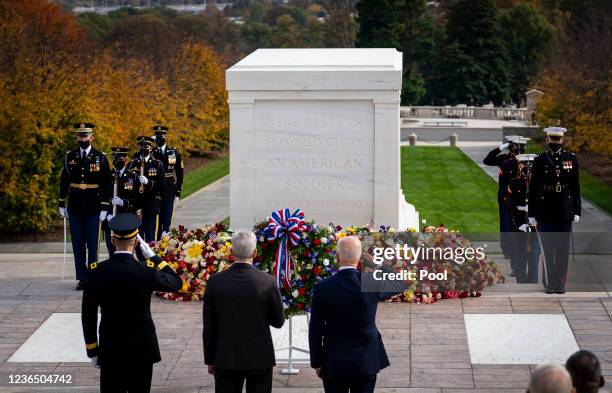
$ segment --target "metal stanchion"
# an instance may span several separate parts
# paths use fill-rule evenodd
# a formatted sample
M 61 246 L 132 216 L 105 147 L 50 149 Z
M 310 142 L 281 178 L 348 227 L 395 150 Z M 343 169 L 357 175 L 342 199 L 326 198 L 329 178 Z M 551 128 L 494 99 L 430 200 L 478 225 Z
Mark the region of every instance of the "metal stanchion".
M 281 374 L 286 375 L 294 375 L 299 373 L 300 369 L 292 367 L 296 364 L 309 364 L 309 360 L 293 360 L 293 351 L 296 351 L 304 353 L 309 354 L 309 351 L 305 349 L 293 346 L 293 316 L 290 316 L 288 323 L 288 346 L 277 349 L 276 348 L 276 352 L 284 350 L 288 350 L 288 358 L 284 359 L 276 359 L 280 363 L 287 363 L 289 367 L 281 369 Z M 306 314 L 307 322 L 307 327 L 309 322 L 309 314 Z

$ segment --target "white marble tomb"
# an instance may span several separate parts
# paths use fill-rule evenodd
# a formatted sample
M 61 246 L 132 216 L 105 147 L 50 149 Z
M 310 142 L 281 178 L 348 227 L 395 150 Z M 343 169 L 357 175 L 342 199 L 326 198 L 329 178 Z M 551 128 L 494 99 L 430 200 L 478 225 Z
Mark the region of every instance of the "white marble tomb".
M 418 215 L 413 206 L 407 203 L 400 187 L 399 126 L 399 103 L 402 69 L 402 55 L 394 49 L 259 49 L 226 71 L 226 82 L 230 112 L 230 225 L 235 228 L 250 228 L 254 222 L 266 219 L 273 210 L 302 208 L 308 219 L 345 225 L 366 225 L 373 220 L 376 225 L 389 225 L 398 229 L 419 227 Z

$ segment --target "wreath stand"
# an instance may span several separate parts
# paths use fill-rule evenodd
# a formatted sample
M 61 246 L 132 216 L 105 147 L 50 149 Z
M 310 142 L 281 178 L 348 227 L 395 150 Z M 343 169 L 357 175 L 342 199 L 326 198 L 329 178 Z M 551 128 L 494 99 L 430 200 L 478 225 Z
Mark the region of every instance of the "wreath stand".
M 274 351 L 276 352 L 284 350 L 288 350 L 288 358 L 280 359 L 276 359 L 280 363 L 287 363 L 288 367 L 281 369 L 281 375 L 295 375 L 299 373 L 300 369 L 292 367 L 296 364 L 308 364 L 311 362 L 308 360 L 293 360 L 293 351 L 297 351 L 303 353 L 309 354 L 308 350 L 301 348 L 293 346 L 293 325 L 292 321 L 294 316 L 291 316 L 288 321 L 289 325 L 288 330 L 288 346 L 277 349 Z M 307 325 L 307 329 L 309 322 L 309 315 L 310 314 L 306 313 Z

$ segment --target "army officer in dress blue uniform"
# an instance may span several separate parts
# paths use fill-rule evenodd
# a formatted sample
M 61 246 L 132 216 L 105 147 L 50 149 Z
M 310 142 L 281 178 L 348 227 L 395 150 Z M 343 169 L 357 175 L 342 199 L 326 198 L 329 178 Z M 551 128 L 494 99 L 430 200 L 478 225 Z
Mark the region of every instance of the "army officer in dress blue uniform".
M 82 302 L 82 324 L 87 353 L 95 367 L 100 367 L 100 387 L 102 393 L 150 392 L 153 364 L 161 360 L 160 352 L 150 309 L 151 295 L 153 291 L 175 292 L 181 288 L 182 280 L 172 268 L 152 251 L 150 247 L 137 236 L 141 220 L 133 213 L 122 213 L 111 219 L 109 225 L 112 232 L 112 241 L 116 249 L 114 255 L 108 260 L 90 265 L 90 280 L 84 291 Z M 137 241 L 140 241 L 140 248 L 146 260 L 142 262 L 135 259 L 134 252 Z M 98 335 L 98 309 L 100 309 L 101 317 Z
M 141 231 L 145 240 L 148 242 L 159 240 L 158 226 L 161 201 L 161 196 L 165 190 L 166 184 L 163 164 L 152 156 L 154 142 L 153 138 L 146 136 L 139 136 L 137 140 L 139 147 L 139 154 L 133 159 L 128 168 L 132 172 L 136 174 L 140 183 L 139 190 L 141 197 L 141 214 L 142 224 Z
M 581 214 L 581 203 L 578 161 L 574 153 L 563 150 L 563 137 L 567 130 L 560 127 L 551 127 L 543 130 L 547 135 L 549 150 L 534 158 L 529 194 L 530 195 L 528 209 L 529 221 L 531 225 L 537 225 L 541 238 L 545 263 L 544 276 L 545 293 L 565 293 L 565 288 L 569 254 L 570 236 L 572 228 L 572 222 L 578 222 Z
M 77 290 L 82 290 L 87 281 L 87 265 L 97 262 L 101 222 L 105 220 L 110 206 L 109 199 L 111 182 L 110 167 L 106 154 L 92 147 L 94 125 L 89 123 L 80 123 L 75 125 L 77 136 L 78 147 L 65 154 L 60 180 L 59 208 L 61 216 L 69 219 L 71 238 L 75 263 L 76 277 L 78 281 Z
M 141 205 L 141 194 L 139 193 L 140 183 L 137 174 L 130 172 L 127 168 L 129 161 L 128 153 L 130 148 L 124 147 L 111 147 L 113 159 L 113 166 L 111 173 L 113 184 L 111 188 L 113 192 L 111 196 L 112 213 L 107 216 L 107 223 L 111 220 L 114 214 L 125 213 L 136 213 Z M 114 247 L 111 240 L 111 231 L 109 225 L 104 225 L 105 229 L 105 236 L 107 248 L 111 257 L 114 252 Z M 114 195 L 115 191 L 115 184 L 117 189 L 117 195 Z
M 168 127 L 158 125 L 153 128 L 155 135 L 155 142 L 157 146 L 153 153 L 154 157 L 163 163 L 166 183 L 166 187 L 161 197 L 161 202 L 158 233 L 168 232 L 170 227 L 173 215 L 173 211 L 180 197 L 183 183 L 183 161 L 180 151 L 172 146 L 168 146 L 166 136 L 168 131 Z

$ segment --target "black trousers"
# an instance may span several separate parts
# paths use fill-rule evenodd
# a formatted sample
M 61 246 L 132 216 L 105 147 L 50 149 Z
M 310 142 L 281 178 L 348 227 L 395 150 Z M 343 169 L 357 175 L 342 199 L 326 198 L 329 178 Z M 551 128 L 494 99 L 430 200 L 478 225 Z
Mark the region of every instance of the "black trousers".
M 90 263 L 98 262 L 98 247 L 100 231 L 99 211 L 85 215 L 69 214 L 68 218 L 70 226 L 70 232 L 75 262 L 76 279 L 80 281 L 86 281 L 88 274 L 88 267 Z
M 158 227 L 158 237 L 164 232 L 168 232 L 171 225 L 173 215 L 174 205 L 174 193 L 167 201 L 162 199 L 160 209 Z
M 268 369 L 250 370 L 230 370 L 216 369 L 214 374 L 215 384 L 215 393 L 241 393 L 245 381 L 246 379 L 246 393 L 270 393 L 272 390 L 272 368 L 266 368 Z
M 153 368 L 153 364 L 116 364 L 102 365 L 100 372 L 100 393 L 150 393 Z
M 541 238 L 546 265 L 544 273 L 544 286 L 548 289 L 558 290 L 565 289 L 567 275 L 572 225 L 572 223 L 546 223 L 544 222 L 539 224 Z
M 325 393 L 370 393 L 374 392 L 376 381 L 376 375 L 372 376 L 368 376 L 360 378 L 350 379 L 335 379 L 323 378 L 323 384 Z

